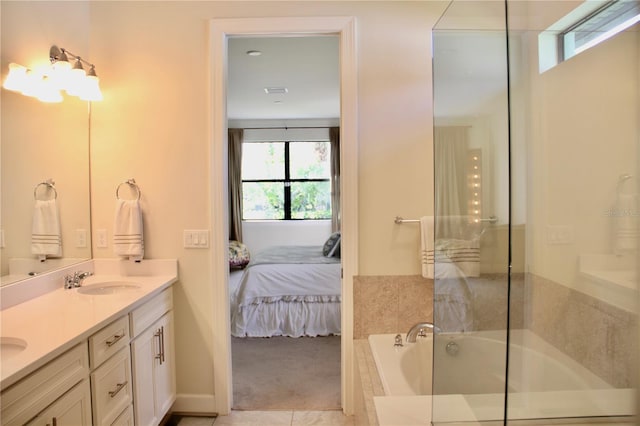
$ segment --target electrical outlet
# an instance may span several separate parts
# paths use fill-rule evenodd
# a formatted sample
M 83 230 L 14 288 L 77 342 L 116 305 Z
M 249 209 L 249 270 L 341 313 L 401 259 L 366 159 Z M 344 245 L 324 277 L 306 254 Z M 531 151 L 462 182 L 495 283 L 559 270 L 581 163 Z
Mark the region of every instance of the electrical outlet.
M 106 229 L 99 229 L 97 230 L 96 231 L 96 247 L 99 248 L 108 248 L 107 233 Z
M 87 247 L 87 233 L 85 229 L 76 229 L 76 247 L 79 248 L 83 248 Z

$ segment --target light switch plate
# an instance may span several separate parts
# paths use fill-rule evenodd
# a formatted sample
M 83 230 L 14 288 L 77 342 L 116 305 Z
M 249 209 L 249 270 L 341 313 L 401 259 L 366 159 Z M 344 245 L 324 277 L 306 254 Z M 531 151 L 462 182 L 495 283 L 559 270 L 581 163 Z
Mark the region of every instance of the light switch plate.
M 183 248 L 209 248 L 209 230 L 183 230 Z

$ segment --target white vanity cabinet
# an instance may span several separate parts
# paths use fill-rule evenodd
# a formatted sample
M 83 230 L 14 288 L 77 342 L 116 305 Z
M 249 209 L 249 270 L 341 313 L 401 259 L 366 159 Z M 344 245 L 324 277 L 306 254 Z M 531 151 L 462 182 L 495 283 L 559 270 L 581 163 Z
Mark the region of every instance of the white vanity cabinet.
M 71 426 L 91 424 L 91 400 L 88 392 L 89 382 L 89 367 L 87 345 L 86 341 L 64 353 L 37 370 L 33 373 L 2 392 L 1 396 L 2 406 L 1 413 L 2 425 L 8 426 L 29 424 L 44 425 Z
M 134 387 L 134 417 L 136 426 L 157 426 L 176 399 L 174 348 L 172 302 L 171 288 L 163 292 L 147 303 L 131 313 L 131 328 L 133 336 L 131 347 Z
M 91 397 L 89 381 L 84 379 L 80 384 L 78 384 L 42 412 L 34 419 L 27 424 L 30 426 L 61 426 L 66 425 L 70 426 L 87 425 L 91 425 Z

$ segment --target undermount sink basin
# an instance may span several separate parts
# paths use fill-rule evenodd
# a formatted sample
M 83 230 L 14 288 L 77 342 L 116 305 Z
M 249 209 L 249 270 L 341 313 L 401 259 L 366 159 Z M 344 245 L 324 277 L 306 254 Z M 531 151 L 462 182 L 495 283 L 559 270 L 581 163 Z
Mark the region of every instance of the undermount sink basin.
M 112 295 L 139 289 L 141 287 L 137 284 L 132 282 L 122 281 L 109 281 L 107 282 L 99 282 L 92 284 L 82 286 L 78 289 L 78 293 L 89 295 Z
M 8 359 L 22 352 L 27 346 L 27 342 L 22 339 L 18 338 L 10 337 L 0 337 L 0 354 L 2 359 Z

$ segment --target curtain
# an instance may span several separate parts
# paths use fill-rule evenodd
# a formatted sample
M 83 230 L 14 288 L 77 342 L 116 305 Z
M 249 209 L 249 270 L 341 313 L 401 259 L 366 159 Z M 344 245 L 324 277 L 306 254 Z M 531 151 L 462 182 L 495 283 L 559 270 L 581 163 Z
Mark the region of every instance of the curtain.
M 467 177 L 468 127 L 436 127 L 434 131 L 435 186 L 435 239 L 449 238 L 456 234 L 457 223 L 451 220 L 441 220 L 445 216 L 454 216 L 458 217 L 467 215 Z
M 243 198 L 242 189 L 242 179 L 241 175 L 242 155 L 243 129 L 228 129 L 228 174 L 229 196 L 229 239 L 242 242 L 242 202 Z
M 329 133 L 331 148 L 331 194 L 332 216 L 332 232 L 336 232 L 341 229 L 340 218 L 340 127 L 332 127 L 329 129 Z

